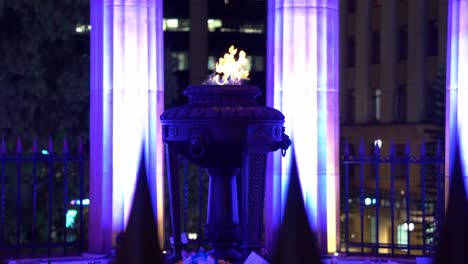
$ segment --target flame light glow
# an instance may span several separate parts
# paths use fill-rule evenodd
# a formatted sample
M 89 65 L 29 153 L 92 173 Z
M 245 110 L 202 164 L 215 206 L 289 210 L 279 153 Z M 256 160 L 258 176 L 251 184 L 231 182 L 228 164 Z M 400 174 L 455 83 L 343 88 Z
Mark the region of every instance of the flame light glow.
M 205 84 L 214 85 L 241 85 L 243 81 L 249 80 L 248 77 L 250 72 L 246 69 L 249 63 L 246 57 L 246 53 L 242 50 L 239 52 L 237 60 L 236 60 L 235 56 L 239 50 L 232 46 L 228 49 L 228 53 L 225 53 L 223 57 L 219 59 L 215 66 L 215 72 L 211 75 L 209 77 Z

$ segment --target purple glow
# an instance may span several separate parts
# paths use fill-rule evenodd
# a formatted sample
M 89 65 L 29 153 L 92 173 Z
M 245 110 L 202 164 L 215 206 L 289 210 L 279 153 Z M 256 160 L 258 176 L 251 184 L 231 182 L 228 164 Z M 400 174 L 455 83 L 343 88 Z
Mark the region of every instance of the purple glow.
M 286 118 L 286 132 L 292 138 L 306 207 L 311 225 L 319 234 L 320 243 L 326 243 L 329 252 L 336 252 L 337 222 L 338 165 L 338 115 L 339 111 L 338 90 L 338 52 L 339 24 L 338 0 L 316 1 L 308 1 L 290 0 L 286 1 L 270 0 L 268 10 L 268 57 L 273 59 L 267 65 L 267 103 L 283 112 Z M 274 176 L 266 183 L 271 192 L 271 205 L 267 205 L 267 217 L 283 214 L 290 170 L 290 150 L 283 160 L 278 155 L 273 156 L 271 168 Z M 278 224 L 277 220 L 267 221 L 268 228 L 274 231 Z M 279 183 L 276 179 L 281 179 Z
M 91 145 L 90 154 L 91 166 L 90 198 L 94 201 L 90 206 L 90 232 L 93 236 L 93 241 L 90 241 L 90 251 L 107 253 L 113 241 L 113 236 L 124 229 L 130 212 L 142 149 L 145 145 L 146 166 L 149 184 L 153 199 L 154 211 L 161 226 L 163 207 L 156 204 L 162 204 L 162 188 L 163 158 L 159 117 L 164 107 L 163 76 L 162 1 L 150 0 L 91 0 L 91 112 L 90 137 Z
M 448 190 L 449 177 L 453 161 L 453 147 L 457 137 L 460 145 L 461 157 L 465 186 L 468 190 L 468 136 L 468 107 L 466 103 L 468 100 L 468 8 L 468 0 L 449 0 L 449 7 L 448 24 L 447 57 L 446 110 L 446 190 Z

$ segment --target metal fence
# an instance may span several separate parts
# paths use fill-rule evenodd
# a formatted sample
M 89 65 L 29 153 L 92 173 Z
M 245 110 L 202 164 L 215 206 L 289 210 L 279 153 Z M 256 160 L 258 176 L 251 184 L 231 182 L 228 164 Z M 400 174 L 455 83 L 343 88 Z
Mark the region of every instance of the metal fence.
M 208 190 L 208 176 L 204 168 L 198 166 L 179 156 L 178 159 L 179 172 L 178 174 L 180 178 L 178 181 L 182 183 L 179 195 L 181 203 L 179 210 L 180 211 L 181 219 L 179 219 L 181 227 L 181 240 L 187 250 L 191 250 L 198 251 L 199 247 L 207 246 L 207 242 L 204 233 L 204 228 L 206 217 Z M 167 192 L 165 198 L 166 216 L 165 237 L 170 237 L 169 241 L 172 240 L 172 236 L 170 224 L 169 195 Z M 168 245 L 163 248 L 170 248 L 170 246 Z
M 341 252 L 351 255 L 403 256 L 408 257 L 432 255 L 434 249 L 439 225 L 444 215 L 444 161 L 441 145 L 421 144 L 416 155 L 412 154 L 410 145 L 390 144 L 387 154 L 382 154 L 378 145 L 366 146 L 361 142 L 358 151 L 354 152 L 349 144 L 345 143 L 342 148 L 340 185 L 341 213 Z M 205 170 L 179 157 L 179 180 L 182 184 L 179 195 L 181 203 L 180 207 L 182 240 L 186 243 L 185 248 L 194 249 L 207 244 L 204 234 L 204 223 L 206 216 L 208 177 Z M 168 218 L 165 230 L 170 230 Z M 166 237 L 172 235 L 166 232 Z M 168 212 L 168 203 L 165 210 Z
M 37 140 L 34 140 L 30 148 L 24 149 L 20 138 L 15 143 L 7 144 L 3 138 L 0 145 L 0 249 L 3 255 L 16 258 L 70 255 L 80 254 L 87 242 L 87 206 L 90 199 L 86 199 L 88 191 L 88 177 L 84 177 L 88 170 L 86 161 L 83 151 L 83 145 L 80 138 L 78 143 L 73 145 L 72 152 L 66 139 L 63 142 L 62 150 L 59 152 L 55 151 L 51 138 L 44 148 L 39 147 Z
M 390 144 L 388 154 L 382 154 L 378 143 L 370 146 L 372 150 L 369 155 L 362 140 L 357 153 L 353 153 L 352 148 L 346 141 L 341 158 L 341 250 L 349 254 L 406 256 L 431 255 L 434 249 L 437 233 L 444 214 L 444 162 L 441 144 L 426 144 L 422 143 L 417 155 L 412 155 L 410 144 L 402 145 Z

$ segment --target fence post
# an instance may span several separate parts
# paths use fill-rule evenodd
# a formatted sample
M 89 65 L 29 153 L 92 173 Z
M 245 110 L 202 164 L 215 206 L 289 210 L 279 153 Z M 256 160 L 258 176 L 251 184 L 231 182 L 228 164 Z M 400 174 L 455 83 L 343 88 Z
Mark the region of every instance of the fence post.
M 53 158 L 54 154 L 52 138 L 50 136 L 48 144 L 48 165 L 49 169 L 48 178 L 48 228 L 48 257 L 51 257 L 52 234 L 53 210 Z
M 406 224 L 409 225 L 410 215 L 409 217 L 410 211 L 410 191 L 409 174 L 410 154 L 410 146 L 409 141 L 407 141 L 405 149 L 405 170 L 406 190 L 406 197 L 405 195 L 406 201 Z M 406 233 L 407 237 L 407 255 L 409 258 L 410 254 L 410 237 L 409 226 Z
M 375 244 L 376 255 L 380 254 L 379 253 L 379 206 L 380 202 L 379 195 L 379 191 L 380 163 L 380 148 L 378 144 L 374 144 L 374 155 L 375 177 L 375 202 L 375 215 L 376 213 L 375 222 L 375 232 L 376 246 Z
M 4 138 L 2 138 L 1 146 L 0 146 L 1 168 L 1 181 L 0 202 L 1 203 L 0 210 L 0 246 L 4 246 L 6 244 L 5 225 L 6 221 L 5 216 L 5 201 L 6 197 L 5 192 L 5 174 L 6 152 L 6 146 Z
M 445 204 L 444 199 L 445 201 L 444 185 L 443 168 L 442 164 L 443 164 L 441 143 L 439 140 L 437 147 L 436 159 L 437 161 L 437 211 L 436 209 L 437 215 L 437 223 L 436 228 L 437 226 L 437 231 L 436 235 L 437 239 L 434 239 L 434 243 L 439 240 L 438 239 L 440 234 L 440 232 L 442 226 L 441 224 L 443 220 L 445 213 Z
M 21 170 L 22 156 L 23 150 L 20 138 L 18 137 L 16 145 L 16 152 L 17 174 L 17 185 L 16 206 L 17 211 L 16 228 L 16 257 L 19 258 L 20 256 L 20 235 L 21 227 L 22 215 L 21 208 L 22 210 L 21 201 L 21 183 L 22 179 L 21 174 Z
M 390 200 L 391 206 L 390 204 L 391 216 L 391 241 L 392 257 L 396 256 L 395 255 L 395 232 L 394 215 L 395 193 L 395 161 L 396 163 L 395 154 L 395 149 L 394 145 L 393 140 L 391 140 L 390 145 L 389 156 L 390 154 Z
M 345 235 L 346 253 L 349 254 L 349 159 L 350 153 L 349 146 L 347 138 L 345 141 L 344 154 L 344 159 L 345 179 L 345 230 Z
M 425 182 L 425 174 L 426 154 L 426 150 L 425 143 L 423 142 L 421 147 L 420 154 L 420 158 L 421 166 L 420 170 L 421 184 L 421 195 L 422 217 L 422 242 L 423 255 L 427 254 L 426 253 L 426 220 L 425 218 L 426 214 L 425 210 L 426 204 Z
M 36 253 L 36 237 L 37 205 L 37 171 L 38 153 L 37 138 L 34 138 L 33 142 L 32 153 L 32 159 L 33 165 L 32 172 L 33 176 L 32 195 L 33 202 L 32 209 L 32 256 L 35 257 Z
M 81 202 L 84 198 L 84 163 L 83 150 L 83 146 L 82 137 L 79 137 L 78 148 L 79 173 L 79 198 Z M 84 203 L 80 202 L 79 207 L 80 228 L 79 231 L 79 252 L 82 253 L 83 251 L 83 247 L 84 227 L 83 229 L 84 223 L 83 208 L 83 204 Z M 90 203 L 92 202 L 94 201 L 90 201 Z
M 64 212 L 63 212 L 65 217 L 64 226 L 64 235 L 63 233 L 64 241 L 64 249 L 63 247 L 64 256 L 67 256 L 67 230 L 66 219 L 68 208 L 68 165 L 69 159 L 68 155 L 69 153 L 69 149 L 66 136 L 64 137 L 63 148 L 63 156 L 64 176 L 63 174 L 64 179 L 63 194 L 64 194 L 63 203 L 64 209 L 63 207 Z M 83 202 L 84 201 L 80 199 L 80 206 Z
M 360 219 L 361 239 L 361 255 L 364 255 L 364 198 L 364 168 L 365 154 L 364 141 L 361 137 L 361 140 L 359 150 L 360 175 Z

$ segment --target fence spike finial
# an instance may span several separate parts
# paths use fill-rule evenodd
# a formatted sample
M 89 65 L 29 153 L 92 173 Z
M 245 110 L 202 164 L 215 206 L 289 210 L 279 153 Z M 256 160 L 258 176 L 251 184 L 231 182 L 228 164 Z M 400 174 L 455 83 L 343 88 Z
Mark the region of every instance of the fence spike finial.
M 406 141 L 405 150 L 405 155 L 408 156 L 409 156 L 411 151 L 410 150 L 410 144 L 409 140 Z
M 54 150 L 53 146 L 53 142 L 52 137 L 49 137 L 48 144 L 48 149 L 47 149 L 49 153 L 49 154 L 53 154 Z
M 2 137 L 2 139 L 0 149 L 0 154 L 6 154 L 6 145 L 4 137 Z
M 421 145 L 421 149 L 420 152 L 421 156 L 425 156 L 426 154 L 426 145 L 424 140 Z
M 33 141 L 32 152 L 34 154 L 36 154 L 38 152 L 38 148 L 37 137 L 34 137 Z
M 350 153 L 349 145 L 348 140 L 349 139 L 345 138 L 344 147 L 344 155 L 346 159 L 349 157 Z
M 364 156 L 365 154 L 364 139 L 361 137 L 359 149 L 359 154 L 360 156 Z
M 379 142 L 375 141 L 374 142 L 374 155 L 378 156 L 380 153 L 380 149 Z M 380 143 L 381 145 L 381 142 Z
M 394 156 L 395 152 L 395 148 L 393 139 L 391 139 L 390 142 L 389 150 L 389 154 L 390 156 Z
M 16 152 L 17 154 L 21 154 L 23 151 L 21 140 L 21 138 L 19 137 L 17 138 L 16 147 Z
M 63 147 L 63 152 L 64 154 L 68 154 L 69 152 L 69 148 L 67 140 L 67 139 L 66 135 L 64 138 Z

